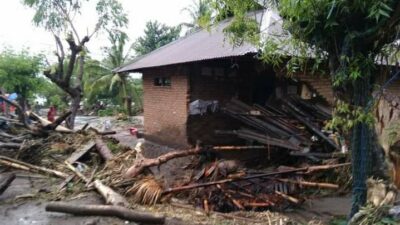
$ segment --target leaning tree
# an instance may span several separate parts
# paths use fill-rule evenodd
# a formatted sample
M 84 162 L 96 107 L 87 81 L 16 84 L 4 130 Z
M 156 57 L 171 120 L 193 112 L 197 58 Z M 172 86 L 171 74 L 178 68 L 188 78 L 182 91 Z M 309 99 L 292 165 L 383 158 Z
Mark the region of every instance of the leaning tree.
M 121 3 L 117 0 L 100 0 L 94 1 L 86 0 L 24 0 L 23 3 L 36 11 L 33 20 L 35 25 L 43 27 L 53 35 L 56 43 L 56 51 L 57 63 L 44 71 L 44 75 L 69 95 L 71 100 L 70 105 L 72 113 L 70 117 L 66 120 L 67 126 L 72 129 L 74 126 L 74 122 L 83 94 L 83 81 L 85 58 L 87 52 L 86 45 L 94 35 L 101 30 L 114 28 L 125 27 L 128 22 L 127 16 L 124 12 Z M 87 18 L 77 17 L 80 14 L 85 3 L 89 6 L 94 6 L 97 13 L 97 22 L 92 29 L 91 32 L 81 36 L 77 28 L 79 24 L 81 27 Z M 66 33 L 65 42 L 62 39 Z M 68 47 L 68 51 L 64 46 L 66 43 Z
M 375 99 L 373 96 L 375 80 L 381 71 L 382 66 L 389 66 L 390 62 L 397 64 L 397 60 L 390 60 L 390 56 L 398 55 L 399 46 L 400 18 L 400 1 L 396 0 L 260 0 L 244 0 L 240 1 L 230 0 L 212 0 L 219 14 L 227 14 L 234 15 L 232 23 L 225 30 L 234 43 L 241 43 L 245 41 L 251 41 L 258 44 L 262 50 L 261 58 L 270 63 L 281 64 L 285 62 L 288 69 L 299 68 L 316 68 L 329 74 L 332 80 L 335 97 L 335 103 L 334 117 L 330 124 L 334 127 L 348 133 L 352 157 L 353 188 L 352 189 L 353 203 L 350 216 L 353 216 L 366 201 L 366 195 L 367 191 L 366 180 L 371 173 L 371 164 L 372 155 L 377 146 L 374 137 L 374 117 L 372 113 Z M 247 16 L 249 11 L 261 5 L 275 9 L 282 17 L 284 29 L 289 33 L 284 36 L 264 36 L 255 20 Z M 392 81 L 399 74 L 398 70 L 392 70 Z M 288 53 L 293 56 L 289 59 L 281 57 Z

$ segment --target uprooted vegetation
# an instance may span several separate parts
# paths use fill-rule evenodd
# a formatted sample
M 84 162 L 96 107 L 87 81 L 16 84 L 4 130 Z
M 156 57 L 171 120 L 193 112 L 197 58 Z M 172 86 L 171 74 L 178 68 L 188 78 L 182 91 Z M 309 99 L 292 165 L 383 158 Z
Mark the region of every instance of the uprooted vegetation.
M 219 134 L 234 135 L 249 141 L 250 145 L 234 146 L 211 146 L 199 144 L 191 149 L 174 150 L 148 142 L 138 141 L 132 142 L 132 148 L 121 147 L 113 136 L 108 135 L 116 132 L 102 132 L 87 126 L 77 131 L 66 130 L 57 126 L 48 129 L 49 123 L 44 125 L 42 119 L 36 115 L 31 117 L 32 121 L 29 128 L 15 119 L 3 118 L 0 140 L 9 146 L 1 146 L 0 165 L 7 167 L 29 171 L 59 178 L 46 197 L 49 201 L 58 201 L 71 198 L 92 190 L 97 191 L 112 208 L 88 205 L 75 205 L 60 203 L 49 203 L 46 210 L 77 214 L 84 212 L 89 215 L 115 216 L 127 220 L 153 222 L 165 221 L 164 215 L 198 223 L 213 223 L 217 220 L 230 219 L 235 224 L 280 223 L 291 221 L 278 213 L 300 206 L 306 199 L 313 197 L 347 193 L 351 183 L 350 166 L 347 153 L 337 151 L 343 147 L 334 135 L 329 136 L 321 129 L 329 116 L 320 109 L 298 99 L 291 99 L 285 104 L 285 108 L 262 108 L 258 106 L 249 106 L 234 100 L 226 109 L 227 113 L 244 123 L 243 129 L 236 131 L 218 131 Z M 242 160 L 238 157 L 229 160 L 222 157 L 225 152 L 234 152 L 239 156 L 244 152 L 254 154 L 253 158 Z M 155 215 L 147 214 L 143 217 L 137 216 L 135 210 L 150 211 Z M 303 120 L 294 113 L 301 114 L 309 119 Z M 274 123 L 267 123 L 269 118 L 274 118 Z M 317 117 L 307 117 L 311 112 Z M 378 215 L 384 215 L 380 210 Z

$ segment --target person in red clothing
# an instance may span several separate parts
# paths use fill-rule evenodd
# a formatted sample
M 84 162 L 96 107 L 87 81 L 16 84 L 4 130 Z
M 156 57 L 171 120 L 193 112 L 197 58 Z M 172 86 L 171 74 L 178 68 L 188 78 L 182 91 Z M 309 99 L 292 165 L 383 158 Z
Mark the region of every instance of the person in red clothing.
M 47 118 L 50 122 L 54 122 L 55 121 L 56 113 L 56 108 L 55 106 L 51 106 L 48 112 L 47 117 Z

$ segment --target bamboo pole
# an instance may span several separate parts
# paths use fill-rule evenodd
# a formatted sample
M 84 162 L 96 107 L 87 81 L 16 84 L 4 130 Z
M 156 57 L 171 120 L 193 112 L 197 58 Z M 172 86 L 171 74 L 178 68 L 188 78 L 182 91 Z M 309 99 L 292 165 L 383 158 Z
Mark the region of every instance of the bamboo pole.
M 315 182 L 301 181 L 286 179 L 277 179 L 277 180 L 282 182 L 296 184 L 309 187 L 323 188 L 330 189 L 338 189 L 339 187 L 340 186 L 336 184 L 326 183 Z
M 341 164 L 329 165 L 315 166 L 299 168 L 290 170 L 274 172 L 243 177 L 233 178 L 210 182 L 195 184 L 184 186 L 172 188 L 169 188 L 163 191 L 163 194 L 180 191 L 192 189 L 209 186 L 220 184 L 233 182 L 243 180 L 247 180 L 271 176 L 283 174 L 288 174 L 292 173 L 301 172 L 309 173 L 317 171 L 322 170 L 332 169 L 340 167 L 347 166 L 351 165 L 351 163 L 343 163 Z
M 27 163 L 14 159 L 4 156 L 0 156 L 0 164 L 1 164 L 18 169 L 20 169 L 28 171 L 34 171 L 41 172 L 56 176 L 64 179 L 68 177 L 69 175 L 65 173 L 59 171 L 37 166 Z

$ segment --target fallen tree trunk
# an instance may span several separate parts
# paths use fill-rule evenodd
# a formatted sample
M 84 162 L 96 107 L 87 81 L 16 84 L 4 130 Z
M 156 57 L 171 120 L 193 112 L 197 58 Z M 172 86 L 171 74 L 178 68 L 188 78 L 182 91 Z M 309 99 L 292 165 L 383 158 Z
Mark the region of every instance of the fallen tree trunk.
M 125 174 L 125 177 L 135 177 L 138 175 L 145 169 L 152 166 L 158 166 L 172 159 L 198 154 L 203 151 L 201 148 L 196 148 L 194 149 L 186 150 L 182 150 L 172 151 L 153 159 L 144 158 L 140 160 L 135 161 L 135 164 L 129 168 Z
M 110 204 L 116 206 L 123 206 L 128 207 L 129 205 L 129 204 L 126 199 L 119 194 L 114 191 L 109 187 L 101 183 L 101 181 L 97 180 L 96 179 L 93 183 L 95 188 L 103 197 L 106 201 L 106 204 Z
M 3 177 L 0 181 L 0 195 L 9 187 L 12 182 L 16 177 L 17 176 L 13 173 L 9 174 L 8 174 Z
M 165 217 L 158 217 L 143 213 L 139 213 L 121 206 L 97 205 L 78 205 L 66 203 L 57 202 L 53 202 L 46 205 L 45 210 L 52 212 L 60 212 L 83 216 L 110 216 L 117 217 L 124 220 L 132 221 L 140 223 L 149 224 L 165 224 Z
M 317 166 L 313 166 L 294 169 L 283 171 L 274 172 L 262 174 L 259 174 L 250 176 L 233 178 L 216 181 L 208 182 L 204 183 L 192 184 L 185 186 L 177 187 L 173 188 L 169 188 L 163 191 L 163 194 L 180 191 L 192 189 L 209 186 L 226 183 L 229 183 L 242 180 L 247 180 L 265 177 L 283 174 L 287 174 L 301 172 L 309 173 L 322 170 L 332 169 L 340 167 L 347 166 L 351 165 L 351 163 L 343 163 L 341 164 L 329 165 Z
M 98 138 L 95 141 L 96 149 L 102 158 L 106 161 L 111 160 L 113 157 L 113 155 L 111 151 L 108 147 L 107 145 L 102 139 Z
M 50 169 L 45 168 L 43 167 L 37 166 L 27 163 L 14 159 L 4 156 L 0 156 L 0 164 L 1 164 L 18 169 L 20 169 L 28 171 L 34 171 L 41 172 L 57 176 L 58 177 L 64 178 L 64 179 L 68 177 L 68 174 L 66 174 L 62 172 Z

